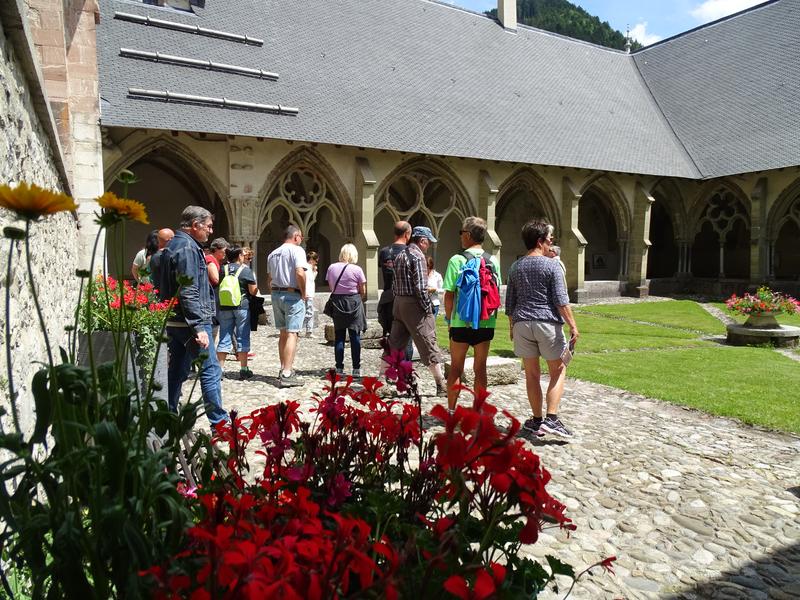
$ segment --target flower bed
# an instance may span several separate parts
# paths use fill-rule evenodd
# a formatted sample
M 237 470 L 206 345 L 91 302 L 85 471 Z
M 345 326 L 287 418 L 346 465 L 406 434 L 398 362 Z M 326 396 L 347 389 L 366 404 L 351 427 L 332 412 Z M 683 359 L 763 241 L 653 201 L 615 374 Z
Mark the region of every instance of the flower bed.
M 800 313 L 800 302 L 793 297 L 776 292 L 765 286 L 761 286 L 755 294 L 746 293 L 742 296 L 732 295 L 726 302 L 727 309 L 731 312 L 747 316 L 756 315 L 765 313 L 776 314 L 784 313 L 789 314 Z

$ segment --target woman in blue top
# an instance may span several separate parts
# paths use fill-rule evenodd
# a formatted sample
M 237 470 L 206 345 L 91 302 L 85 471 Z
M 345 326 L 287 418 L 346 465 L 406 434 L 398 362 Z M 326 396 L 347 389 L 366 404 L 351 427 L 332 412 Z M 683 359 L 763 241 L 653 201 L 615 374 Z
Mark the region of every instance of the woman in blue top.
M 565 382 L 566 368 L 565 360 L 568 344 L 564 337 L 563 326 L 565 320 L 570 329 L 569 347 L 573 349 L 580 334 L 571 311 L 563 274 L 557 262 L 548 257 L 548 251 L 554 243 L 552 225 L 539 221 L 530 221 L 522 227 L 522 237 L 528 253 L 514 263 L 509 271 L 506 298 L 506 312 L 509 319 L 515 354 L 523 359 L 526 377 L 526 389 L 533 416 L 524 423 L 523 428 L 536 435 L 554 434 L 564 438 L 572 437 L 572 433 L 560 421 L 557 414 Z M 540 355 L 548 362 L 549 382 L 546 396 L 547 416 L 543 418 L 539 360 Z

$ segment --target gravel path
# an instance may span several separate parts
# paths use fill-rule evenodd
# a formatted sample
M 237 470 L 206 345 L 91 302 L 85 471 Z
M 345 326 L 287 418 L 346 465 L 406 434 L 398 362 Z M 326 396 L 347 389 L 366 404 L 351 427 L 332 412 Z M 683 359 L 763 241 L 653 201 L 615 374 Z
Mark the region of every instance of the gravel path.
M 547 531 L 529 551 L 535 558 L 551 553 L 579 569 L 611 554 L 618 557 L 615 577 L 598 573 L 581 581 L 570 598 L 719 598 L 776 599 L 800 597 L 800 438 L 767 431 L 604 386 L 568 379 L 560 416 L 577 434 L 570 444 L 547 438 L 530 442 L 554 477 L 548 489 L 569 507 L 568 514 L 579 527 L 569 536 L 559 530 Z M 319 338 L 302 339 L 296 367 L 306 384 L 300 388 L 278 389 L 277 331 L 268 326 L 254 333 L 252 368 L 256 376 L 248 381 L 238 381 L 238 363 L 226 361 L 223 389 L 225 407 L 245 413 L 280 399 L 299 399 L 308 407 L 312 392 L 321 391 L 323 372 L 333 364 L 333 349 Z M 493 401 L 523 421 L 529 414 L 523 381 L 493 389 Z M 377 373 L 379 350 L 364 350 L 363 368 L 366 373 Z M 421 374 L 423 393 L 433 393 L 434 384 L 426 369 Z M 436 398 L 426 398 L 425 408 L 429 410 Z M 546 592 L 541 599 L 562 597 Z

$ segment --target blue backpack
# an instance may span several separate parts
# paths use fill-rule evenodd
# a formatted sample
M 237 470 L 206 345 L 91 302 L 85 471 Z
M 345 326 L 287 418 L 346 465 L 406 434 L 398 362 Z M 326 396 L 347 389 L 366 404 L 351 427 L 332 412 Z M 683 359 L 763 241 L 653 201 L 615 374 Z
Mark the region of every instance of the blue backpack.
M 481 311 L 481 286 L 480 277 L 481 257 L 470 256 L 460 269 L 456 285 L 458 292 L 456 310 L 460 318 L 474 329 L 479 327 Z

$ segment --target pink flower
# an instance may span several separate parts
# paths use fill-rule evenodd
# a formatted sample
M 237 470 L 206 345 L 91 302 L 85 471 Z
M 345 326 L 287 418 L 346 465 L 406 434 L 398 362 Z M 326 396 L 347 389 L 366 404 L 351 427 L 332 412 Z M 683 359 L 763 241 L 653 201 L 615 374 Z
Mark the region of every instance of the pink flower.
M 339 473 L 334 476 L 329 485 L 329 496 L 326 502 L 330 507 L 334 508 L 342 504 L 345 500 L 351 496 L 351 483 L 346 479 L 342 473 Z

